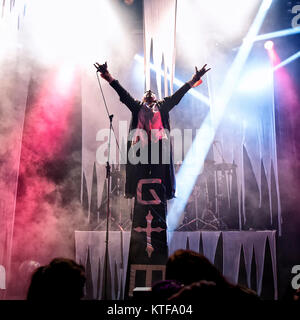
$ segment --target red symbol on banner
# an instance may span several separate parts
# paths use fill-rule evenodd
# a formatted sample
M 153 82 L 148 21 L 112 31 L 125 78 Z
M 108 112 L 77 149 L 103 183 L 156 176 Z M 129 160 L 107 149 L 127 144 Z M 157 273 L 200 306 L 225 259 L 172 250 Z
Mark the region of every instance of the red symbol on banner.
M 146 215 L 147 227 L 145 227 L 147 228 L 137 227 L 133 229 L 137 232 L 146 232 L 147 243 L 146 250 L 149 258 L 151 258 L 152 252 L 153 254 L 154 249 L 151 243 L 151 233 L 154 232 L 160 232 L 164 230 L 166 230 L 159 227 L 153 228 L 151 226 L 153 218 L 152 213 L 151 215 L 150 209 L 147 216 Z
M 153 200 L 143 200 L 142 197 L 142 186 L 145 184 L 161 184 L 161 179 L 156 178 L 154 179 L 140 179 L 137 186 L 137 200 L 140 204 L 147 205 L 157 205 L 161 203 L 161 201 L 159 197 L 154 189 L 150 189 L 149 191 L 153 197 Z

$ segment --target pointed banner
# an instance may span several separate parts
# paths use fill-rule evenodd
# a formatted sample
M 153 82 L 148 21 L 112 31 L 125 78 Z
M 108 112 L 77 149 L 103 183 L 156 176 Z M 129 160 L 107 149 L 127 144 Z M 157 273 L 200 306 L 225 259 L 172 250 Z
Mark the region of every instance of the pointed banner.
M 120 272 L 118 272 L 118 277 L 116 280 L 114 271 L 115 269 L 115 265 L 117 266 L 117 270 L 121 271 L 120 270 L 121 265 L 122 261 L 121 252 L 121 233 L 118 231 L 110 231 L 109 234 L 109 243 L 108 247 L 109 253 L 109 258 L 111 274 L 111 284 L 107 285 L 112 287 L 110 288 L 115 288 L 116 285 L 118 285 L 118 280 L 120 277 Z M 116 300 L 118 296 L 115 296 L 115 293 L 113 289 L 112 292 L 112 300 Z
M 275 110 L 274 97 L 274 82 L 272 68 L 268 54 L 260 62 L 266 67 L 255 76 L 264 78 L 264 86 L 260 86 L 259 94 L 255 94 L 250 90 L 246 89 L 232 91 L 231 101 L 236 101 L 226 106 L 226 114 L 235 115 L 232 117 L 223 117 L 221 125 L 219 125 L 219 118 L 220 110 L 218 101 L 220 100 L 220 92 L 223 88 L 219 87 L 217 75 L 213 73 L 208 74 L 211 104 L 211 117 L 214 127 L 218 128 L 216 135 L 214 139 L 220 143 L 221 154 L 214 153 L 214 161 L 220 161 L 230 163 L 234 162 L 237 166 L 237 192 L 239 203 L 239 210 L 240 218 L 244 218 L 240 222 L 240 227 L 246 223 L 248 228 L 251 221 L 251 210 L 245 211 L 246 192 L 245 186 L 251 178 L 247 173 L 247 168 L 244 161 L 247 153 L 251 167 L 250 167 L 257 185 L 258 193 L 253 196 L 259 205 L 269 202 L 270 210 L 269 222 L 272 223 L 272 216 L 277 213 L 279 235 L 281 235 L 281 209 L 279 185 L 277 155 Z M 266 175 L 266 187 L 268 191 L 268 195 L 262 195 L 262 175 Z M 222 61 L 216 61 L 213 57 L 209 57 L 208 63 L 214 63 L 215 67 L 222 67 Z M 241 75 L 241 84 L 250 75 L 246 69 Z M 276 213 L 272 207 L 272 195 L 276 196 L 277 208 Z M 252 66 L 255 61 L 254 57 L 249 57 L 248 63 Z M 243 101 L 243 108 L 237 108 L 237 101 Z M 272 178 L 274 174 L 274 188 L 271 186 Z M 236 65 L 237 60 L 236 57 L 232 65 Z M 254 225 L 250 228 L 256 229 L 258 227 Z M 225 80 L 223 83 L 228 84 Z M 231 70 L 227 74 L 231 74 Z
M 81 264 L 85 265 L 87 257 L 87 244 L 86 246 L 87 241 L 88 233 L 83 231 L 75 231 L 75 258 L 78 263 Z
M 210 262 L 214 264 L 216 250 L 218 242 L 221 232 L 208 231 L 204 231 L 200 233 L 202 234 L 203 252 L 204 256 L 206 256 L 210 261 Z
M 119 296 L 121 293 L 120 288 L 125 286 L 126 278 L 126 273 L 128 260 L 130 237 L 130 232 L 110 231 L 109 236 L 109 250 L 110 270 L 115 270 L 115 265 L 117 268 L 117 278 L 115 278 L 115 274 L 116 273 L 112 272 L 111 277 L 112 282 L 111 285 L 112 288 L 118 287 L 119 291 L 117 295 L 113 292 L 112 300 L 116 300 L 125 298 Z
M 26 104 L 28 97 L 28 88 L 30 83 L 31 73 L 31 67 L 24 68 L 26 58 L 22 57 L 23 51 L 17 46 L 18 40 L 17 35 L 13 32 L 7 32 L 7 30 L 0 27 L 0 38 L 2 41 L 3 31 L 8 44 L 10 43 L 10 50 L 7 54 L 8 59 L 0 59 L 0 88 L 1 104 L 0 111 L 2 120 L 0 125 L 1 137 L 0 147 L 1 151 L 0 178 L 0 265 L 6 266 L 5 267 L 8 278 L 10 273 L 14 230 L 16 200 L 18 183 L 20 160 L 21 155 L 23 127 L 24 123 L 26 108 Z M 1 40 L 1 55 L 5 56 L 6 52 L 6 48 Z
M 262 284 L 264 265 L 265 255 L 265 251 L 266 241 L 268 233 L 268 232 L 261 231 L 263 232 L 257 231 L 259 232 L 255 232 L 255 237 L 253 238 L 254 242 L 254 250 L 256 261 L 256 271 L 257 287 L 257 291 L 258 295 L 260 295 L 262 290 Z
M 274 287 L 274 299 L 276 300 L 278 299 L 278 295 L 277 278 L 277 272 L 276 253 L 276 241 L 275 234 L 276 236 L 276 231 L 270 231 L 272 232 L 268 233 L 268 237 L 271 254 L 272 264 L 273 275 Z
M 176 16 L 177 0 L 144 0 L 144 42 L 145 62 L 146 90 L 150 90 L 150 71 L 151 49 L 151 44 L 152 46 L 153 60 L 156 72 L 156 82 L 159 97 L 162 98 L 161 73 L 162 66 L 164 68 L 164 90 L 165 88 L 164 96 L 168 96 L 168 91 L 167 74 L 170 74 L 170 91 L 173 92 L 173 81 L 175 61 L 175 45 L 176 23 Z
M 235 284 L 238 281 L 241 245 L 243 245 L 245 259 L 245 263 L 247 275 L 247 282 L 249 287 L 251 276 L 251 263 L 253 255 L 252 248 L 254 249 L 256 268 L 257 290 L 258 295 L 260 295 L 262 290 L 262 283 L 264 267 L 266 241 L 267 237 L 271 238 L 274 237 L 273 231 L 240 231 L 242 232 L 235 231 L 231 232 L 223 232 L 223 275 Z M 273 254 L 272 262 L 273 268 L 273 275 L 276 270 L 275 256 L 276 254 L 274 244 L 271 239 L 270 243 L 271 251 L 271 255 Z M 276 292 L 277 290 L 277 278 L 274 274 L 274 286 Z
M 97 292 L 97 278 L 103 279 L 104 262 L 105 254 L 105 240 L 106 234 L 105 232 L 87 231 L 75 231 L 75 238 L 76 260 L 79 263 L 86 265 L 88 249 L 89 251 L 90 261 L 91 265 L 92 279 L 94 291 L 94 297 L 102 297 L 102 287 L 99 288 L 100 292 Z M 121 287 L 124 288 L 126 280 L 126 274 L 129 248 L 130 236 L 130 232 L 109 231 L 109 244 L 108 248 L 109 252 L 109 258 L 111 274 L 111 282 L 107 285 L 113 288 L 118 287 L 119 294 L 121 294 Z M 122 299 L 123 297 L 114 295 L 116 294 L 112 291 L 112 299 Z M 118 275 L 116 280 L 115 278 L 115 266 L 117 266 L 117 271 Z M 100 269 L 100 274 L 98 275 L 99 267 Z M 120 239 L 122 235 L 123 239 Z
M 171 232 L 172 231 L 168 232 L 167 231 L 168 239 L 168 256 L 172 255 L 176 250 L 181 249 L 186 249 L 186 247 L 187 237 L 188 237 L 186 232 L 175 232 L 177 231 Z
M 231 282 L 235 284 L 238 282 L 239 269 L 240 261 L 241 245 L 242 241 L 241 232 L 230 231 L 222 233 L 223 239 L 223 275 Z
M 180 232 L 168 232 L 169 256 L 174 253 L 177 249 L 186 249 L 187 239 L 189 242 L 189 248 L 194 251 L 199 252 L 200 237 L 202 236 L 203 246 L 203 253 L 213 264 L 215 259 L 216 250 L 220 236 L 222 233 L 223 245 L 223 273 L 226 278 L 233 283 L 238 283 L 241 254 L 241 250 L 243 247 L 248 288 L 251 284 L 251 267 L 254 253 L 255 257 L 257 286 L 257 292 L 260 296 L 262 289 L 262 283 L 264 268 L 266 241 L 269 240 L 272 263 L 274 286 L 274 299 L 278 298 L 277 276 L 276 253 L 276 231 L 237 231 L 215 232 L 214 231 Z M 105 251 L 105 232 L 101 231 L 75 231 L 76 262 L 86 265 L 89 252 L 94 293 L 95 299 L 102 296 L 102 288 L 97 288 L 98 273 L 100 268 L 100 279 L 103 279 L 103 274 Z M 109 236 L 109 255 L 110 263 L 109 268 L 111 272 L 108 285 L 113 289 L 111 298 L 117 300 L 124 299 L 125 294 L 126 280 L 131 232 L 110 231 Z
M 91 267 L 93 283 L 97 283 L 99 269 L 100 267 L 100 279 L 104 278 L 103 277 L 104 264 L 105 252 L 105 232 L 98 234 L 93 232 L 90 234 L 88 247 L 90 251 L 90 255 Z M 98 293 L 95 291 L 97 290 L 96 286 L 93 286 L 94 292 L 94 297 L 96 297 Z M 100 298 L 102 296 L 102 292 L 99 293 L 99 294 Z M 101 286 L 100 286 L 100 292 L 103 287 Z
M 252 233 L 246 233 L 243 239 L 243 244 L 242 242 L 243 247 L 244 257 L 245 266 L 247 277 L 247 285 L 250 289 L 251 285 L 251 267 L 253 255 L 253 237 L 251 237 Z
M 189 246 L 190 250 L 197 252 L 199 252 L 200 235 L 201 235 L 200 231 L 196 231 L 192 232 L 187 232 L 189 242 Z
M 131 233 L 130 231 L 126 232 L 122 232 L 123 237 L 122 240 L 122 254 L 123 264 L 122 262 L 123 269 L 121 273 L 122 273 L 122 277 L 120 277 L 120 285 L 122 290 L 120 290 L 120 298 L 123 299 L 124 297 L 126 282 L 126 278 L 128 263 L 129 249 Z
M 89 249 L 92 277 L 92 281 L 96 285 L 98 276 L 99 264 L 100 262 L 100 271 L 101 269 L 100 277 L 101 280 L 103 276 L 103 269 L 105 253 L 105 232 L 95 232 L 75 231 L 75 239 L 76 257 L 76 261 L 86 266 L 87 253 Z M 93 287 L 94 291 L 94 297 L 101 296 L 101 291 L 99 295 L 96 291 L 98 286 L 94 285 Z M 100 292 L 102 289 L 100 286 Z

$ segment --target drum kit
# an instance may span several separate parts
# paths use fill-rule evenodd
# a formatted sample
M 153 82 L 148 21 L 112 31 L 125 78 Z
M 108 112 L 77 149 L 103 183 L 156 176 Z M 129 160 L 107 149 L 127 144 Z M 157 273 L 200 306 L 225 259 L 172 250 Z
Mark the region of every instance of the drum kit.
M 186 206 L 186 209 L 182 223 L 177 229 L 177 231 L 215 230 L 229 230 L 224 218 L 225 208 L 229 209 L 230 205 L 232 178 L 235 176 L 236 168 L 237 166 L 233 163 L 215 163 L 215 161 L 207 160 L 204 164 L 203 171 L 199 176 Z
M 111 196 L 110 215 L 110 231 L 127 231 L 131 230 L 133 207 L 134 203 L 132 199 L 128 199 L 124 197 L 125 175 L 124 168 L 112 166 L 111 179 L 111 185 L 110 192 Z M 105 228 L 105 217 L 101 217 L 101 213 L 102 215 L 107 202 L 107 195 L 105 194 L 98 209 L 98 213 L 100 217 L 99 221 L 97 225 L 93 227 L 93 231 L 103 231 Z
M 206 160 L 203 167 L 203 171 L 199 175 L 185 209 L 184 216 L 181 225 L 176 229 L 177 231 L 218 230 L 229 230 L 224 215 L 230 206 L 231 190 L 232 180 L 236 173 L 236 164 L 223 162 L 217 163 L 211 160 Z M 111 226 L 112 230 L 130 230 L 132 221 L 133 202 L 132 199 L 125 199 L 123 195 L 124 176 L 125 172 L 113 168 L 112 173 L 112 180 L 111 193 L 112 197 L 111 216 Z M 104 227 L 104 220 L 100 219 L 99 223 L 92 230 L 102 230 Z M 106 202 L 105 196 L 99 209 L 99 215 L 103 206 Z M 177 164 L 174 169 L 177 171 L 181 165 Z

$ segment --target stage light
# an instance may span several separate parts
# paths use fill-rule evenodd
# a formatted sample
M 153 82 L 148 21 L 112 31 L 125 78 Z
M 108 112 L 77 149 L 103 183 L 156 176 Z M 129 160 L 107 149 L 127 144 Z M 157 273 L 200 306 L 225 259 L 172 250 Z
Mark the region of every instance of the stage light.
M 242 78 L 238 87 L 239 92 L 256 92 L 261 91 L 268 87 L 269 86 L 271 81 L 272 81 L 272 69 L 270 68 L 265 67 L 263 68 L 257 69 L 249 72 L 245 74 Z
M 281 30 L 275 32 L 259 35 L 254 38 L 253 41 L 254 42 L 271 39 L 279 37 L 281 37 L 293 35 L 300 33 L 300 27 L 295 27 L 297 28 L 293 28 Z M 244 40 L 245 42 L 245 39 Z
M 265 49 L 269 51 L 270 50 L 272 50 L 274 45 L 273 41 L 269 40 L 267 41 L 266 41 L 264 45 Z
M 182 49 L 181 54 L 188 63 L 197 65 L 200 59 L 205 61 L 213 49 L 210 44 L 218 42 L 226 45 L 240 40 L 245 34 L 251 22 L 251 20 L 261 1 L 253 0 L 249 1 L 231 0 L 222 1 L 218 0 L 203 0 L 199 1 L 177 1 L 177 19 L 176 24 L 177 46 Z M 233 18 L 232 17 L 232 12 L 237 12 Z M 270 6 L 270 0 L 265 4 Z
M 38 262 L 33 260 L 24 260 L 19 266 L 18 272 L 22 278 L 30 279 L 30 278 L 35 270 L 41 266 L 42 265 Z
M 91 64 L 98 60 L 104 60 L 114 52 L 120 52 L 120 60 L 122 55 L 126 54 L 127 50 L 120 50 L 120 47 L 124 48 L 128 45 L 126 35 L 126 26 L 123 19 L 120 19 L 120 14 L 110 2 L 105 0 L 91 1 L 88 6 L 84 0 L 71 1 L 67 0 L 33 0 L 28 3 L 26 19 L 26 31 L 28 35 L 29 46 L 32 53 L 36 58 L 47 64 L 52 64 L 63 61 L 70 61 L 82 64 Z
M 56 85 L 57 91 L 63 95 L 65 94 L 69 94 L 69 91 L 71 83 L 72 83 L 75 71 L 75 65 L 74 65 L 71 63 L 66 62 L 60 67 L 56 80 Z

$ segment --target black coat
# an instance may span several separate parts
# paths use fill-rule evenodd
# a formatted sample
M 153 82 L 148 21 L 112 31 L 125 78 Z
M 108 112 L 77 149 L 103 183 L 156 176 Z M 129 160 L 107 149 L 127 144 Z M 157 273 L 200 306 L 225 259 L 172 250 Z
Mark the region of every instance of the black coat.
M 175 105 L 177 105 L 185 94 L 190 88 L 190 84 L 186 83 L 172 95 L 163 99 L 163 100 L 157 102 L 157 106 L 161 115 L 163 127 L 170 132 L 170 126 L 169 113 Z M 138 122 L 138 114 L 143 103 L 140 101 L 134 99 L 120 84 L 117 80 L 114 80 L 109 84 L 113 87 L 120 97 L 120 101 L 128 107 L 132 114 L 131 122 L 129 131 L 136 129 Z M 127 156 L 126 175 L 125 192 L 125 196 L 129 198 L 135 197 L 137 184 L 138 180 L 141 176 L 141 164 L 134 165 L 129 162 Z M 172 199 L 175 195 L 175 176 L 172 155 L 172 149 L 171 149 L 170 164 L 164 164 L 164 179 L 163 183 L 166 189 L 166 199 Z M 131 144 L 129 140 L 127 147 L 127 155 Z

